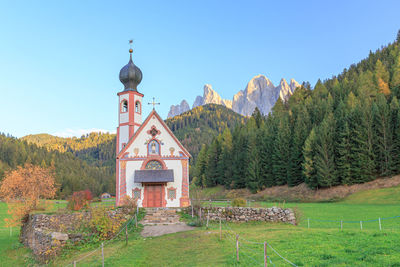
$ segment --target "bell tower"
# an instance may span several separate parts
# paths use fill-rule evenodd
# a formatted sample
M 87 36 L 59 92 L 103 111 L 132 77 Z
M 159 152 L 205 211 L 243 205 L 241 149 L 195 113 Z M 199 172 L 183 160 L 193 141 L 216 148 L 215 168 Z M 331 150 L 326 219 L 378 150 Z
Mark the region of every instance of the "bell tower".
M 122 150 L 129 140 L 141 125 L 142 123 L 142 99 L 144 95 L 138 92 L 137 87 L 140 83 L 142 79 L 142 71 L 132 62 L 132 48 L 129 49 L 130 57 L 129 63 L 121 69 L 119 75 L 119 79 L 124 86 L 124 90 L 118 93 L 118 116 L 119 124 L 117 128 L 117 145 L 116 147 L 117 153 Z

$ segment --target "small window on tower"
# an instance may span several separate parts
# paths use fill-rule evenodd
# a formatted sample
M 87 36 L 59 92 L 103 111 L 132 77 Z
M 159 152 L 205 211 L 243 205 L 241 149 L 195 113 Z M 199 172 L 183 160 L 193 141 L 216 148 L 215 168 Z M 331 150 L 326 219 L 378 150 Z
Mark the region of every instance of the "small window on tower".
M 122 104 L 122 112 L 127 112 L 128 110 L 128 103 L 125 99 Z
M 138 100 L 135 105 L 135 112 L 137 113 L 141 113 L 141 110 L 140 103 Z

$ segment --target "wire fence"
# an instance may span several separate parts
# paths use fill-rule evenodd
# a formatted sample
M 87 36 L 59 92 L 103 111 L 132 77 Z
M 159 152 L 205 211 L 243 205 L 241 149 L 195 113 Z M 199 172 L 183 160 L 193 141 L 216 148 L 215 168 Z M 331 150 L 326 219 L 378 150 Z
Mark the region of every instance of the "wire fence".
M 72 266 L 77 267 L 78 263 L 91 256 L 98 252 L 101 257 L 101 262 L 103 267 L 104 267 L 104 247 L 106 246 L 117 239 L 125 234 L 126 244 L 128 244 L 128 235 L 130 231 L 129 227 L 132 225 L 134 226 L 130 228 L 137 229 L 138 227 L 138 221 L 139 209 L 137 208 L 136 212 L 125 224 L 119 231 L 118 233 L 114 235 L 114 237 L 106 241 L 101 243 L 98 247 L 75 260 L 74 260 L 65 267 Z
M 215 230 L 219 230 L 220 238 L 225 240 L 229 242 L 232 248 L 234 248 L 235 257 L 234 261 L 242 265 L 255 266 L 275 266 L 275 261 L 281 265 L 285 263 L 290 266 L 297 266 L 297 265 L 285 257 L 274 248 L 270 243 L 266 241 L 262 242 L 257 242 L 249 240 L 245 238 L 241 235 L 234 231 L 229 225 L 225 219 L 220 218 L 219 222 L 208 222 L 206 227 Z
M 380 217 L 375 219 L 359 220 L 335 220 L 323 219 L 307 218 L 307 228 L 336 228 L 342 230 L 346 229 L 373 230 L 400 230 L 400 216 L 394 216 L 390 217 Z

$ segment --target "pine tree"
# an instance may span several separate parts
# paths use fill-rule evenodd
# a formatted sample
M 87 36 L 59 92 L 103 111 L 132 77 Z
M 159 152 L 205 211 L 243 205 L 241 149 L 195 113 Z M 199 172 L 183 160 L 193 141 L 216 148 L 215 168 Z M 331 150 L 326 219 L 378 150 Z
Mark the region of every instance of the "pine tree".
M 391 171 L 394 173 L 399 173 L 400 171 L 400 105 L 398 99 L 397 101 L 397 97 L 393 97 L 393 98 L 390 104 L 390 122 L 391 130 L 390 128 L 392 139 L 392 143 L 390 155 L 391 155 L 392 161 Z
M 376 100 L 372 105 L 372 111 L 374 122 L 374 154 L 376 155 L 375 160 L 378 174 L 383 175 L 389 175 L 391 171 L 391 153 L 392 138 L 390 128 L 390 111 L 385 96 L 379 93 Z
M 207 145 L 203 144 L 199 153 L 197 157 L 196 164 L 194 170 L 194 180 L 196 185 L 201 186 L 205 186 L 205 181 L 203 181 L 205 178 L 205 173 L 207 161 L 207 153 L 208 149 Z
M 288 186 L 295 186 L 305 181 L 305 179 L 302 166 L 304 161 L 303 152 L 303 146 L 306 139 L 311 129 L 311 124 L 308 112 L 303 104 L 298 111 L 296 121 L 293 130 L 293 134 L 291 146 L 290 157 L 289 161 L 290 167 L 290 171 L 288 179 Z
M 315 135 L 316 133 L 315 151 L 314 164 L 315 168 L 318 187 L 329 187 L 337 184 L 338 183 L 335 171 L 334 144 L 335 124 L 335 120 L 332 113 L 328 113 L 320 125 L 316 128 Z
M 279 120 L 277 128 L 277 135 L 274 141 L 274 149 L 272 153 L 273 159 L 273 163 L 272 167 L 273 169 L 273 173 L 277 185 L 283 185 L 287 183 L 290 169 L 290 164 L 288 159 L 290 158 L 290 140 L 291 136 L 288 115 L 284 113 L 281 117 L 277 117 Z
M 318 182 L 316 174 L 314 158 L 315 156 L 315 141 L 316 143 L 315 129 L 313 128 L 310 133 L 305 142 L 303 149 L 303 154 L 304 158 L 303 169 L 306 184 L 311 188 L 317 188 L 318 186 Z

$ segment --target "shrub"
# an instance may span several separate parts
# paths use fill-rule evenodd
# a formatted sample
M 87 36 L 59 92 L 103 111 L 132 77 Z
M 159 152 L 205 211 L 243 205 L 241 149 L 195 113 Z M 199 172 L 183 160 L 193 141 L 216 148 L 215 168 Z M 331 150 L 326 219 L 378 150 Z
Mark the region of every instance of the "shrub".
M 92 200 L 92 202 L 101 202 L 102 200 L 98 197 L 94 197 Z
M 246 203 L 246 199 L 242 198 L 236 198 L 232 200 L 232 206 L 235 207 L 245 207 L 247 202 Z
M 112 238 L 126 221 L 123 215 L 117 213 L 112 219 L 109 214 L 110 208 L 104 207 L 91 207 L 91 217 L 88 224 L 91 231 L 98 235 L 101 241 L 102 240 L 108 239 Z
M 68 207 L 69 209 L 77 211 L 82 209 L 83 208 L 88 208 L 92 199 L 92 195 L 90 191 L 88 190 L 83 190 L 85 191 L 80 191 L 74 192 L 72 196 L 68 199 Z
M 131 196 L 126 196 L 122 199 L 121 203 L 121 207 L 123 210 L 125 214 L 129 214 L 133 215 L 136 211 L 137 207 L 137 203 L 136 199 L 129 197 Z

